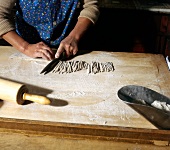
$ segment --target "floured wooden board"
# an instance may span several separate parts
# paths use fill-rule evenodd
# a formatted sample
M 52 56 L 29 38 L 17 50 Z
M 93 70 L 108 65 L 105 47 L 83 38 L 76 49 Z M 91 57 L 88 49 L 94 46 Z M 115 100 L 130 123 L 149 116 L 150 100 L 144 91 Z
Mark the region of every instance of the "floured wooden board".
M 30 93 L 36 94 L 45 95 L 52 100 L 52 105 L 42 105 L 34 103 L 30 103 L 25 105 L 17 105 L 17 104 L 5 101 L 0 101 L 0 117 L 4 118 L 8 118 L 55 122 L 71 123 L 84 124 L 116 126 L 156 129 L 154 125 L 148 121 L 134 110 L 120 100 L 117 95 L 117 91 L 123 86 L 131 84 L 139 85 L 147 87 L 159 92 L 169 97 L 170 97 L 170 73 L 166 63 L 162 55 L 131 53 L 108 52 L 102 51 L 95 51 L 77 56 L 73 60 L 85 61 L 89 63 L 93 61 L 102 62 L 113 62 L 115 69 L 113 72 L 107 72 L 95 74 L 89 74 L 84 70 L 66 74 L 50 73 L 46 75 L 40 74 L 41 70 L 50 62 L 40 59 L 33 59 L 23 55 L 11 47 L 0 47 L 0 77 L 12 80 L 17 82 L 26 84 L 29 88 Z

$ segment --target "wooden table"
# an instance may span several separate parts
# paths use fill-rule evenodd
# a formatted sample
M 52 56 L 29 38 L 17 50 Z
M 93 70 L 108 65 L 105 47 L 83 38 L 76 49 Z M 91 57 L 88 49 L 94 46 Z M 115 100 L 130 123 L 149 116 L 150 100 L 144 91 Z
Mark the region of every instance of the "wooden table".
M 75 60 L 82 60 L 91 63 L 92 61 L 103 62 L 113 62 L 115 69 L 113 72 L 108 72 L 93 74 L 88 74 L 86 70 L 66 74 L 50 73 L 46 75 L 40 74 L 41 70 L 50 62 L 40 59 L 32 59 L 20 53 L 11 47 L 2 47 L 0 49 L 0 77 L 3 78 L 25 84 L 28 86 L 30 93 L 44 95 L 51 99 L 52 103 L 51 105 L 42 105 L 34 103 L 30 103 L 23 105 L 18 105 L 14 103 L 3 101 L 0 102 L 0 129 L 1 133 L 16 134 L 28 135 L 30 134 L 42 136 L 49 136 L 67 139 L 74 139 L 95 140 L 121 142 L 145 144 L 158 145 L 165 146 L 169 145 L 170 133 L 168 130 L 159 130 L 150 122 L 122 101 L 121 101 L 117 95 L 118 90 L 125 85 L 141 85 L 152 89 L 170 97 L 170 74 L 167 65 L 163 56 L 159 54 L 132 53 L 97 51 L 87 52 L 72 59 Z

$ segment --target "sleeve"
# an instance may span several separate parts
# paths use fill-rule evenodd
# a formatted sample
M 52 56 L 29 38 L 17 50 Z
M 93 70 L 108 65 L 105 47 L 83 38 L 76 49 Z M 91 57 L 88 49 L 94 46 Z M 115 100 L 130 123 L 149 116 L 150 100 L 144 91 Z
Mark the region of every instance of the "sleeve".
M 12 11 L 14 7 L 16 0 L 0 0 L 0 36 L 1 36 L 6 33 L 10 31 L 15 29 L 14 20 L 13 22 L 14 18 L 13 19 L 14 15 L 12 13 Z
M 98 4 L 98 0 L 84 0 L 83 8 L 80 13 L 79 17 L 83 17 L 87 18 L 93 22 L 94 25 L 98 19 L 100 13 L 99 10 Z

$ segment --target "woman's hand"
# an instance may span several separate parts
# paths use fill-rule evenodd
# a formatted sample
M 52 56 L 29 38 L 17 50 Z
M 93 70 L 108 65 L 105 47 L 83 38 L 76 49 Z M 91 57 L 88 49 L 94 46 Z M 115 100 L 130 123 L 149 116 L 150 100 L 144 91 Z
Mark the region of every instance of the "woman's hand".
M 57 59 L 61 54 L 61 53 L 65 51 L 67 56 L 68 57 L 72 55 L 75 55 L 78 51 L 78 42 L 79 42 L 81 38 L 87 30 L 93 23 L 88 19 L 83 17 L 79 17 L 77 22 L 74 28 L 66 38 L 62 40 L 56 53 L 55 56 Z
M 65 51 L 66 56 L 69 57 L 76 54 L 78 51 L 78 41 L 72 36 L 67 36 L 66 38 L 62 40 L 55 55 L 56 58 L 60 57 L 61 54 Z
M 52 50 L 43 42 L 41 42 L 34 44 L 30 44 L 21 37 L 14 31 L 10 31 L 8 32 L 1 37 L 4 39 L 18 50 L 24 54 L 30 57 L 35 58 L 40 57 L 47 60 L 51 60 L 54 59 L 54 54 Z
M 29 44 L 25 46 L 23 53 L 28 56 L 33 58 L 37 58 L 39 57 L 47 60 L 51 60 L 54 59 L 54 54 L 50 47 L 48 47 L 45 43 L 41 42 L 40 42 L 36 44 Z

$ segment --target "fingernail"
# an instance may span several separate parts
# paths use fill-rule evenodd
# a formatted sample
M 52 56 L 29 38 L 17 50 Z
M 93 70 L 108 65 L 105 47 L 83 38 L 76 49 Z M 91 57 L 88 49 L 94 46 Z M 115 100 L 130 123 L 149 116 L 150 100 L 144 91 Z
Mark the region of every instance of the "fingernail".
M 56 53 L 55 58 L 58 58 L 59 56 L 59 54 L 57 54 Z
M 73 55 L 76 55 L 77 52 L 73 52 Z

